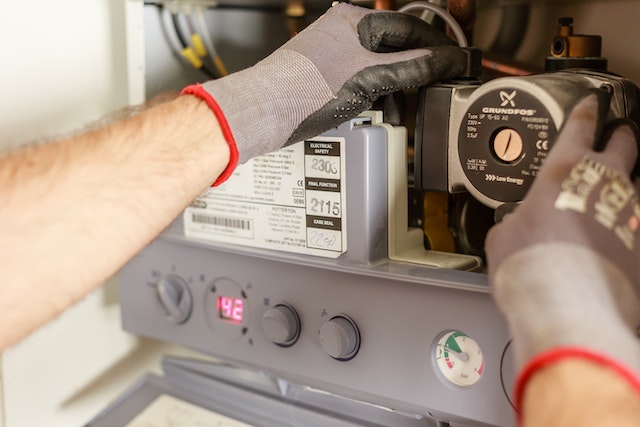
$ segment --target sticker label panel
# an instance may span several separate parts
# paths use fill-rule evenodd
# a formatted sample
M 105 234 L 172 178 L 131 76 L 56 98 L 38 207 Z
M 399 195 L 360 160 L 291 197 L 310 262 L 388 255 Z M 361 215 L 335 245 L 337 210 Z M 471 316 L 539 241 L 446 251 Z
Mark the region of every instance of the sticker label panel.
M 186 209 L 183 216 L 185 236 L 216 242 L 231 243 L 253 247 L 335 258 L 346 251 L 345 188 L 345 173 L 344 138 L 334 137 L 318 137 L 291 145 L 273 153 L 257 157 L 238 167 L 230 179 L 219 187 L 207 189 Z

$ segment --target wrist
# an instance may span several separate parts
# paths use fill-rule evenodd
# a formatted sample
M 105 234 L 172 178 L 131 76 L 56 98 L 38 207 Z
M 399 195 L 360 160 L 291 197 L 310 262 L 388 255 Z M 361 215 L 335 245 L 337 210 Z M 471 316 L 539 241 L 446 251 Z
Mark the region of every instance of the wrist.
M 530 360 L 519 373 L 515 385 L 515 401 L 516 409 L 521 410 L 525 392 L 530 381 L 534 376 L 542 370 L 556 364 L 576 360 L 581 360 L 605 368 L 613 373 L 627 384 L 635 393 L 640 399 L 640 374 L 637 370 L 615 358 L 613 358 L 606 354 L 596 352 L 588 348 L 574 347 L 567 346 L 554 348 L 539 354 Z
M 332 99 L 332 93 L 314 64 L 301 54 L 287 49 L 279 49 L 254 66 L 219 79 L 206 82 L 201 87 L 215 102 L 226 121 L 237 147 L 239 164 L 244 163 L 251 158 L 274 151 L 289 143 L 315 136 L 329 127 L 324 127 L 317 133 L 304 135 L 298 140 L 291 140 L 293 134 L 308 117 Z
M 518 422 L 523 426 L 541 426 L 568 427 L 594 424 L 594 420 L 603 425 L 636 427 L 640 418 L 640 396 L 637 373 L 604 355 L 579 348 L 559 348 L 542 355 L 524 369 L 519 380 L 516 398 Z
M 223 137 L 229 149 L 229 160 L 227 165 L 224 170 L 215 181 L 212 186 L 218 186 L 227 180 L 232 174 L 238 164 L 239 158 L 239 154 L 236 142 L 228 122 L 216 100 L 200 85 L 191 85 L 183 89 L 181 95 L 192 95 L 198 98 L 206 104 L 216 118 Z

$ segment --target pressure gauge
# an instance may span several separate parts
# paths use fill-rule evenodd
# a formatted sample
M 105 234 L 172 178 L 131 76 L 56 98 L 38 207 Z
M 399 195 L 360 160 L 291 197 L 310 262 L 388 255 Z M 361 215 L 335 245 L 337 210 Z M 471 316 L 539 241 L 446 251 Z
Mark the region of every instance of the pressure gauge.
M 460 331 L 450 331 L 443 334 L 437 341 L 434 352 L 435 365 L 445 379 L 455 385 L 463 387 L 471 386 L 478 382 L 482 376 L 484 368 L 484 362 L 482 352 L 478 344 L 472 338 Z

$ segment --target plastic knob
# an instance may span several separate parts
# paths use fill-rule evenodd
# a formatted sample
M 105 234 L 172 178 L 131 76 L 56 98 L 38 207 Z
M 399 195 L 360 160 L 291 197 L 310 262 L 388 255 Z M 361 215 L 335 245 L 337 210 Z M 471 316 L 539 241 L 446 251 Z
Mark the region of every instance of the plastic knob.
M 268 339 L 275 344 L 282 346 L 292 346 L 297 340 L 300 333 L 300 321 L 297 312 L 291 306 L 284 304 L 279 304 L 269 309 L 263 314 L 262 323 L 264 332 Z
M 345 316 L 336 316 L 321 326 L 319 334 L 320 345 L 326 353 L 335 359 L 340 360 L 348 360 L 354 357 L 358 352 L 360 345 L 360 336 L 358 328 L 354 321 Z
M 192 310 L 192 298 L 187 284 L 180 276 L 170 275 L 162 278 L 156 285 L 156 290 L 160 303 L 165 311 L 167 318 L 171 321 L 178 324 L 183 323 L 189 318 Z

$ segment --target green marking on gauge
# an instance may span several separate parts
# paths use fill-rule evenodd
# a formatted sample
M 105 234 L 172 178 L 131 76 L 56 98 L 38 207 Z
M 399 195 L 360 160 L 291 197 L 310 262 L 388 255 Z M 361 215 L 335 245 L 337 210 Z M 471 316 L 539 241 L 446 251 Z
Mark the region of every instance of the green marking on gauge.
M 452 351 L 457 353 L 461 353 L 462 351 L 456 340 L 457 337 L 466 337 L 466 335 L 460 332 L 455 332 L 448 337 L 445 344 L 446 348 Z

